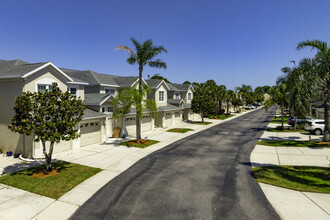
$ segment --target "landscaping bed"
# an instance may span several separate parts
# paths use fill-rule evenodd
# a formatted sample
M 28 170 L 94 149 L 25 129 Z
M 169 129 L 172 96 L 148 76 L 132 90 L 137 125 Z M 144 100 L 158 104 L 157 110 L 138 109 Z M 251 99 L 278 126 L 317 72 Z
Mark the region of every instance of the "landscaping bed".
M 268 141 L 258 141 L 257 144 L 258 145 L 274 146 L 279 147 L 302 147 L 319 148 L 329 148 L 330 146 L 330 142 L 311 141 L 297 141 L 279 140 L 272 140 Z
M 50 172 L 45 171 L 46 165 L 42 165 L 34 167 L 24 170 L 16 172 L 0 177 L 0 183 L 8 185 L 24 190 L 52 198 L 57 199 L 85 180 L 102 170 L 98 168 L 94 168 L 77 164 L 67 162 L 63 161 L 60 161 L 52 163 L 53 170 Z
M 129 147 L 133 147 L 144 148 L 157 143 L 160 141 L 150 140 L 140 139 L 140 143 L 137 143 L 135 138 L 135 140 L 131 140 L 124 142 L 120 143 L 119 145 L 127 146 Z
M 189 131 L 193 131 L 193 129 L 185 128 L 175 128 L 167 130 L 167 132 L 172 132 L 181 133 L 185 133 Z
M 330 168 L 324 167 L 298 166 L 267 166 L 261 167 L 253 168 L 253 174 L 257 181 L 260 182 L 273 185 L 291 189 L 301 191 L 313 192 L 324 193 L 330 193 Z

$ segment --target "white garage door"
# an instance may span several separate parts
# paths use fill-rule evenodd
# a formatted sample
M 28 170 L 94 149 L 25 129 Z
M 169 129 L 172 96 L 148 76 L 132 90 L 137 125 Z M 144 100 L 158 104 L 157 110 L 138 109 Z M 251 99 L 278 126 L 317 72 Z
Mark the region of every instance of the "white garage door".
M 81 123 L 80 128 L 81 137 L 80 138 L 80 145 L 83 146 L 84 146 L 101 142 L 100 141 L 100 121 L 96 121 L 92 122 L 89 122 Z
M 180 121 L 182 121 L 180 116 L 180 112 L 175 112 L 175 117 L 174 121 L 175 119 L 175 124 L 178 124 L 182 122 Z
M 126 117 L 125 122 L 124 121 L 125 125 L 126 131 L 128 135 L 131 135 L 136 134 L 136 122 L 135 117 Z
M 166 114 L 165 117 L 165 127 L 170 127 L 172 124 L 172 114 L 167 112 L 168 113 L 164 113 Z
M 141 124 L 141 128 L 142 132 L 149 131 L 152 129 L 151 118 L 150 116 L 143 116 L 142 122 Z

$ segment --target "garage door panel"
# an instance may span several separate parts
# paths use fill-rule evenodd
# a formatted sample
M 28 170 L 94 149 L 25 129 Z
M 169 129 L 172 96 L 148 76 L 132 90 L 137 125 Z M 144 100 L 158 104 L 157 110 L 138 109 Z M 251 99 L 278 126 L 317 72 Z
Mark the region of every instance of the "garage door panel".
M 96 121 L 94 122 L 90 122 L 82 123 L 80 129 L 81 136 L 80 138 L 81 146 L 84 146 L 92 144 L 99 143 L 100 141 L 100 121 Z

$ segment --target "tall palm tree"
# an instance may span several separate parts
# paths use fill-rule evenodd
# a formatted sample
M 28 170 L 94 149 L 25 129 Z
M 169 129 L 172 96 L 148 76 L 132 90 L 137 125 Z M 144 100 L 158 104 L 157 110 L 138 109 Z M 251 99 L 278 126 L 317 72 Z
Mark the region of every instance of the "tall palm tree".
M 146 40 L 142 43 L 138 42 L 135 38 L 131 38 L 132 43 L 134 44 L 135 50 L 133 50 L 126 46 L 119 46 L 115 48 L 118 50 L 123 50 L 129 53 L 130 56 L 127 58 L 127 62 L 132 65 L 137 64 L 138 64 L 139 68 L 139 90 L 142 95 L 142 73 L 145 65 L 147 65 L 151 67 L 162 68 L 166 69 L 167 67 L 166 63 L 161 61 L 160 59 L 154 59 L 156 56 L 163 52 L 167 53 L 167 50 L 162 46 L 154 46 L 152 40 Z M 138 112 L 138 108 L 136 114 L 136 128 L 137 140 L 138 144 L 141 138 L 141 127 L 140 120 L 138 116 L 143 113 Z M 141 100 L 138 100 L 139 106 L 142 103 L 142 96 L 140 96 Z
M 317 71 L 316 69 L 317 77 L 314 79 L 321 79 L 322 81 L 322 85 L 324 103 L 325 109 L 324 113 L 325 119 L 325 128 L 324 132 L 323 141 L 325 141 L 329 142 L 330 140 L 330 49 L 327 44 L 327 42 L 325 42 L 318 40 L 309 40 L 301 42 L 297 46 L 297 50 L 307 47 L 311 47 L 312 49 L 316 49 L 318 52 L 315 58 L 317 64 Z
M 249 85 L 242 84 L 242 86 L 240 87 L 236 87 L 235 90 L 239 92 L 240 95 L 244 102 L 246 102 L 248 97 L 248 93 L 251 93 L 253 91 L 251 86 Z
M 232 90 L 228 90 L 226 93 L 225 98 L 227 110 L 226 114 L 229 114 L 229 106 L 232 101 L 233 101 L 236 96 L 235 97 L 235 92 Z
M 215 113 L 219 114 L 220 113 L 221 115 L 222 103 L 224 101 L 226 93 L 227 89 L 226 91 L 226 86 L 224 85 L 219 85 L 218 87 L 217 85 L 216 94 L 216 98 L 218 109 L 219 110 Z
M 283 129 L 284 125 L 284 110 L 288 103 L 287 92 L 287 87 L 285 83 L 281 83 L 270 88 L 269 91 L 270 98 L 265 102 L 265 109 L 267 112 L 269 108 L 274 105 L 279 105 L 281 110 L 282 123 L 281 125 Z

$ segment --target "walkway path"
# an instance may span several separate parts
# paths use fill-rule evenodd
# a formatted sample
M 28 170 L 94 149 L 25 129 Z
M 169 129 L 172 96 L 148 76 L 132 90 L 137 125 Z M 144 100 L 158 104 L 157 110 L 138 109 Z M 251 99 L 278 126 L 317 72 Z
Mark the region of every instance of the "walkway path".
M 290 220 L 294 220 L 298 219 L 302 220 L 317 219 L 330 219 L 330 194 L 303 192 L 287 189 L 266 184 L 259 183 L 267 198 L 282 219 Z M 317 148 L 295 147 L 276 147 L 257 145 L 251 154 L 250 160 L 253 167 L 275 165 L 294 165 L 315 166 L 330 167 L 330 148 Z M 310 138 L 313 140 L 320 140 L 321 136 L 312 135 L 309 138 L 309 133 L 298 133 L 294 132 L 290 133 L 280 132 L 265 132 L 259 140 L 309 140 Z M 275 127 L 275 124 L 269 124 L 269 127 Z

